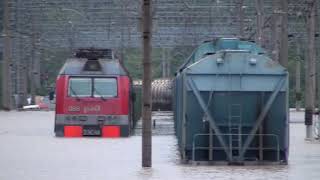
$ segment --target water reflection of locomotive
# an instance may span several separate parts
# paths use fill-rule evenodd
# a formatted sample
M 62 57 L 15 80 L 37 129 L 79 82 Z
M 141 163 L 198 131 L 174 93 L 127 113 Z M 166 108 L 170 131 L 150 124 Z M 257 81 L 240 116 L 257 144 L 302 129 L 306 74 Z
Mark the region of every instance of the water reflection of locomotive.
M 113 51 L 109 49 L 78 49 L 74 58 L 68 59 L 62 68 L 56 81 L 56 103 L 55 132 L 56 136 L 75 137 L 86 135 L 92 135 L 106 137 L 124 137 L 129 135 L 135 121 L 134 108 L 134 97 L 132 85 L 130 77 L 126 69 L 115 56 Z

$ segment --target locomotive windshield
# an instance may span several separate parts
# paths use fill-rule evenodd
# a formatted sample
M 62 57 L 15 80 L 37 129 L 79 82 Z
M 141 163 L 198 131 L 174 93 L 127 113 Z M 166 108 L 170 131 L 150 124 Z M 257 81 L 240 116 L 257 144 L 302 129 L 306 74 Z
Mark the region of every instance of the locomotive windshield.
M 95 78 L 94 81 L 94 91 L 93 96 L 96 97 L 102 97 L 100 96 L 107 97 L 116 97 L 117 95 L 117 82 L 115 78 Z
M 91 97 L 92 95 L 92 83 L 90 78 L 70 78 L 69 83 L 69 96 L 74 97 Z
M 117 95 L 117 82 L 116 78 L 78 78 L 74 77 L 76 78 L 70 78 L 69 81 L 69 86 L 68 95 L 71 97 L 77 97 L 75 98 L 84 97 L 92 97 L 96 98 L 107 97 L 116 97 Z

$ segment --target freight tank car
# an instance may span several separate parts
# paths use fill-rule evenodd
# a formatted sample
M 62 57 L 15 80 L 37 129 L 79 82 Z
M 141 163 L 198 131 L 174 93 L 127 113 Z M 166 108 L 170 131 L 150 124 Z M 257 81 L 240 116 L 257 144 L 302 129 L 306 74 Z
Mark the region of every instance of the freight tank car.
M 164 78 L 160 79 L 155 79 L 152 83 L 151 89 L 152 99 L 152 110 L 155 111 L 172 111 L 172 80 L 169 78 Z
M 204 43 L 197 48 L 177 72 L 174 85 L 174 104 L 175 126 L 180 152 L 184 161 L 189 162 L 217 164 L 223 163 L 232 164 L 287 163 L 288 157 L 288 130 L 288 71 L 266 55 L 265 51 L 252 42 L 241 41 L 233 38 L 223 38 Z
M 113 51 L 109 49 L 79 49 L 75 54 L 75 58 L 68 59 L 62 68 L 56 81 L 56 104 L 55 127 L 54 129 L 56 136 L 75 137 L 84 136 L 121 137 L 129 136 L 133 121 L 134 114 L 133 113 L 132 90 L 131 81 L 128 73 L 124 67 L 115 56 Z

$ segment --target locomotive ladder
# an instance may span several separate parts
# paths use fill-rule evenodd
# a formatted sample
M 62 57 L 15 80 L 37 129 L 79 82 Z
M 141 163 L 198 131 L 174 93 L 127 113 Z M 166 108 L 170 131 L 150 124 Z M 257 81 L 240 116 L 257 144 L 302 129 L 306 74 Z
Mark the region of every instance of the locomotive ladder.
M 229 121 L 229 149 L 230 157 L 232 158 L 231 161 L 237 161 L 241 160 L 239 158 L 240 152 L 242 145 L 242 120 L 242 109 L 241 104 L 231 104 L 229 107 L 228 117 Z

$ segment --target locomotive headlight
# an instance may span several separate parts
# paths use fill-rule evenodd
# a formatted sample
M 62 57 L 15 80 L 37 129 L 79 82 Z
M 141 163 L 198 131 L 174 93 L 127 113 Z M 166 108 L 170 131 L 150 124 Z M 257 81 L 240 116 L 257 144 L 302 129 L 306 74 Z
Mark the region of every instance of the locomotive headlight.
M 255 58 L 250 58 L 249 62 L 251 66 L 252 65 L 256 65 L 257 61 L 257 59 Z

